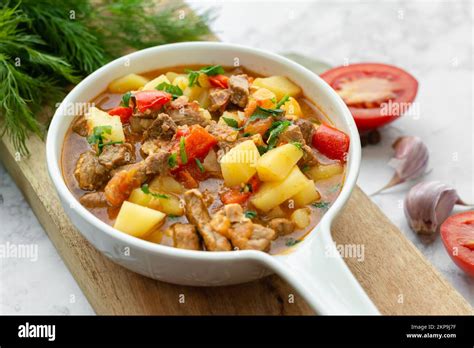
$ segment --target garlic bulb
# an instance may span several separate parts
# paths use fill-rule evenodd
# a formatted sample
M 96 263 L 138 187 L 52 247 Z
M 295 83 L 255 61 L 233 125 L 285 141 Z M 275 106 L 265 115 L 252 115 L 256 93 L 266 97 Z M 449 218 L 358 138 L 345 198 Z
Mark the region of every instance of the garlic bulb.
M 412 180 L 425 174 L 429 160 L 429 153 L 428 149 L 421 139 L 415 136 L 404 136 L 397 139 L 392 146 L 395 151 L 394 157 L 389 161 L 389 165 L 395 168 L 395 173 L 389 183 L 379 190 L 373 193 L 372 196 L 388 188 L 395 186 L 408 180 Z
M 412 187 L 405 198 L 404 207 L 405 215 L 413 231 L 422 234 L 431 234 L 437 231 L 438 228 L 451 213 L 455 204 L 466 205 L 459 197 L 455 189 L 438 181 L 432 181 L 430 182 L 422 182 Z

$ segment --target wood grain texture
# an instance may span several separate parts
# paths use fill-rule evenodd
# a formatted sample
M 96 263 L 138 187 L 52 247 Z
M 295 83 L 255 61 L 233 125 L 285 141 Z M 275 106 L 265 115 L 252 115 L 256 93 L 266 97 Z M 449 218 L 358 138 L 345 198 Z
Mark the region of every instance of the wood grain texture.
M 0 143 L 0 158 L 23 193 L 42 225 L 97 314 L 151 314 L 174 315 L 251 314 L 286 315 L 302 315 L 313 314 L 305 302 L 295 294 L 295 303 L 288 303 L 289 295 L 295 293 L 283 280 L 274 275 L 250 283 L 234 286 L 207 288 L 178 286 L 156 281 L 131 272 L 113 263 L 91 246 L 74 227 L 65 214 L 46 170 L 45 145 L 39 138 L 31 137 L 28 142 L 33 156 L 16 161 L 12 144 L 4 137 Z M 333 236 L 338 244 L 362 244 L 365 249 L 365 258 L 362 263 L 351 257 L 345 261 L 383 314 L 472 314 L 472 309 L 459 293 L 448 284 L 420 253 L 384 215 L 360 189 L 356 188 L 343 213 L 337 218 L 333 227 Z M 180 303 L 180 295 L 184 295 L 185 303 Z

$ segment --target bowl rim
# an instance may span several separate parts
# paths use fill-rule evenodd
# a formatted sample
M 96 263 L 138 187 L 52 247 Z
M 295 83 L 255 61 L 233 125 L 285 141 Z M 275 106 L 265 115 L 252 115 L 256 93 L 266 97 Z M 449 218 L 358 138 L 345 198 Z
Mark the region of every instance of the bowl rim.
M 119 231 L 101 220 L 80 204 L 66 185 L 60 166 L 60 159 L 56 154 L 58 146 L 61 154 L 64 139 L 58 139 L 57 133 L 64 118 L 59 116 L 64 113 L 63 109 L 70 101 L 74 99 L 100 75 L 113 67 L 123 64 L 124 59 L 132 60 L 141 56 L 151 56 L 161 53 L 181 49 L 191 50 L 195 48 L 214 50 L 215 49 L 227 49 L 257 55 L 270 62 L 274 61 L 286 66 L 289 70 L 296 71 L 308 75 L 315 88 L 324 90 L 342 113 L 342 118 L 349 130 L 350 146 L 347 164 L 347 169 L 344 184 L 339 195 L 320 221 L 305 237 L 302 242 L 289 249 L 286 253 L 291 252 L 297 252 L 299 245 L 319 234 L 314 231 L 319 228 L 322 233 L 327 233 L 331 239 L 330 226 L 333 220 L 347 201 L 355 185 L 359 173 L 361 154 L 360 141 L 356 125 L 347 106 L 334 90 L 319 76 L 299 64 L 277 54 L 264 50 L 236 44 L 217 42 L 198 41 L 162 45 L 143 49 L 118 58 L 101 67 L 85 78 L 69 92 L 55 112 L 49 127 L 46 142 L 46 158 L 49 175 L 62 201 L 68 203 L 70 207 L 76 211 L 80 217 L 110 237 L 133 248 L 163 255 L 191 260 L 233 260 L 241 258 L 263 261 L 267 258 L 277 257 L 281 254 L 271 255 L 267 253 L 254 250 L 223 251 L 213 252 L 179 249 L 155 243 L 135 237 Z

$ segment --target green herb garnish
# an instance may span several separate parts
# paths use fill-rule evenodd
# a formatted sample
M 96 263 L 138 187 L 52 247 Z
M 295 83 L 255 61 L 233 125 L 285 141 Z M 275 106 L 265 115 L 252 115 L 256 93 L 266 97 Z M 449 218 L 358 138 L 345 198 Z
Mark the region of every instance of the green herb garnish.
M 289 95 L 287 94 L 285 95 L 284 95 L 280 101 L 276 104 L 275 109 L 278 109 L 283 105 L 289 100 Z
M 185 138 L 183 135 L 180 139 L 179 148 L 180 146 L 180 154 L 181 162 L 182 164 L 186 164 L 188 161 L 188 160 L 186 152 L 185 143 Z
M 104 145 L 108 145 L 111 143 L 104 144 L 104 134 L 111 134 L 112 132 L 112 126 L 96 126 L 98 127 L 94 127 L 91 135 L 87 137 L 87 139 L 88 143 L 92 145 L 97 146 L 97 153 L 100 154 Z
M 306 164 L 307 165 L 305 165 L 301 168 L 302 172 L 308 172 L 306 171 L 310 170 L 311 167 L 310 166 Z
M 312 203 L 312 207 L 313 206 L 319 209 L 327 210 L 329 207 L 330 203 L 328 202 L 320 201 L 322 202 L 318 202 Z
M 149 188 L 148 184 L 143 184 L 141 187 L 142 192 L 143 192 L 146 194 L 150 194 L 152 197 L 157 198 L 165 199 L 169 199 L 169 196 L 165 194 L 155 193 L 150 191 Z
M 177 155 L 178 154 L 175 153 L 171 154 L 168 158 L 168 163 L 169 167 L 173 168 L 174 167 L 176 166 L 177 162 Z
M 267 142 L 268 147 L 267 151 L 272 149 L 276 144 L 281 133 L 288 128 L 288 126 L 292 124 L 291 122 L 287 120 L 282 120 L 284 121 L 277 121 L 272 124 L 271 130 L 268 137 Z
M 260 155 L 262 155 L 268 151 L 268 147 L 264 145 L 257 145 L 257 150 L 258 150 Z
M 245 211 L 245 217 L 250 219 L 254 219 L 257 215 L 257 212 L 250 210 L 249 211 Z
M 155 88 L 158 90 L 164 91 L 170 94 L 173 98 L 174 99 L 178 98 L 178 97 L 183 95 L 183 92 L 179 86 L 175 86 L 166 82 L 162 82 Z
M 195 158 L 195 161 L 201 173 L 204 173 L 205 172 L 205 168 L 203 166 L 201 162 L 198 158 Z
M 216 65 L 214 66 L 208 66 L 201 69 L 197 71 L 189 70 L 191 69 L 186 69 L 185 72 L 188 73 L 188 78 L 190 88 L 196 84 L 200 86 L 198 79 L 200 74 L 202 73 L 207 75 L 210 76 L 221 74 L 222 74 L 226 71 L 220 65 Z
M 122 97 L 122 98 L 121 102 L 122 106 L 127 107 L 129 107 L 130 99 L 132 95 L 130 91 L 126 92 Z
M 239 127 L 238 128 L 238 123 L 235 119 L 227 117 L 222 117 L 222 118 L 228 126 L 229 126 L 233 128 L 238 129 Z
M 292 142 L 290 143 L 299 149 L 302 150 L 303 144 L 299 142 L 295 141 L 294 141 Z
M 296 244 L 300 242 L 301 241 L 293 238 L 288 238 L 285 243 L 286 246 L 290 247 L 295 245 Z
M 257 112 L 259 111 L 272 116 L 278 116 L 284 113 L 284 110 L 280 109 L 277 108 L 273 109 L 264 108 L 258 105 L 256 110 Z M 255 112 L 254 113 L 255 115 Z

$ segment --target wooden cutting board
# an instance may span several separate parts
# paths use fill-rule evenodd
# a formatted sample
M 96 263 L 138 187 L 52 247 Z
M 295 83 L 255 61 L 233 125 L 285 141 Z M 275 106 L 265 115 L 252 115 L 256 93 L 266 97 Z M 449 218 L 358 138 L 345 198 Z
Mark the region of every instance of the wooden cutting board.
M 275 275 L 253 282 L 235 286 L 207 288 L 177 286 L 153 280 L 131 272 L 113 263 L 93 248 L 78 232 L 65 214 L 47 172 L 44 142 L 33 136 L 27 141 L 32 153 L 30 158 L 15 160 L 15 149 L 5 136 L 0 143 L 0 158 L 23 193 L 47 233 L 97 314 L 154 314 L 167 315 L 252 314 L 287 315 L 313 314 L 306 303 L 295 294 L 295 303 L 289 303 L 288 297 L 295 292 L 285 282 Z M 333 237 L 338 244 L 365 244 L 365 262 L 357 262 L 356 258 L 347 259 L 348 265 L 370 297 L 383 314 L 472 314 L 472 308 L 457 291 L 453 289 L 368 197 L 356 187 L 345 209 L 336 220 L 333 229 Z M 184 294 L 185 303 L 179 303 Z

